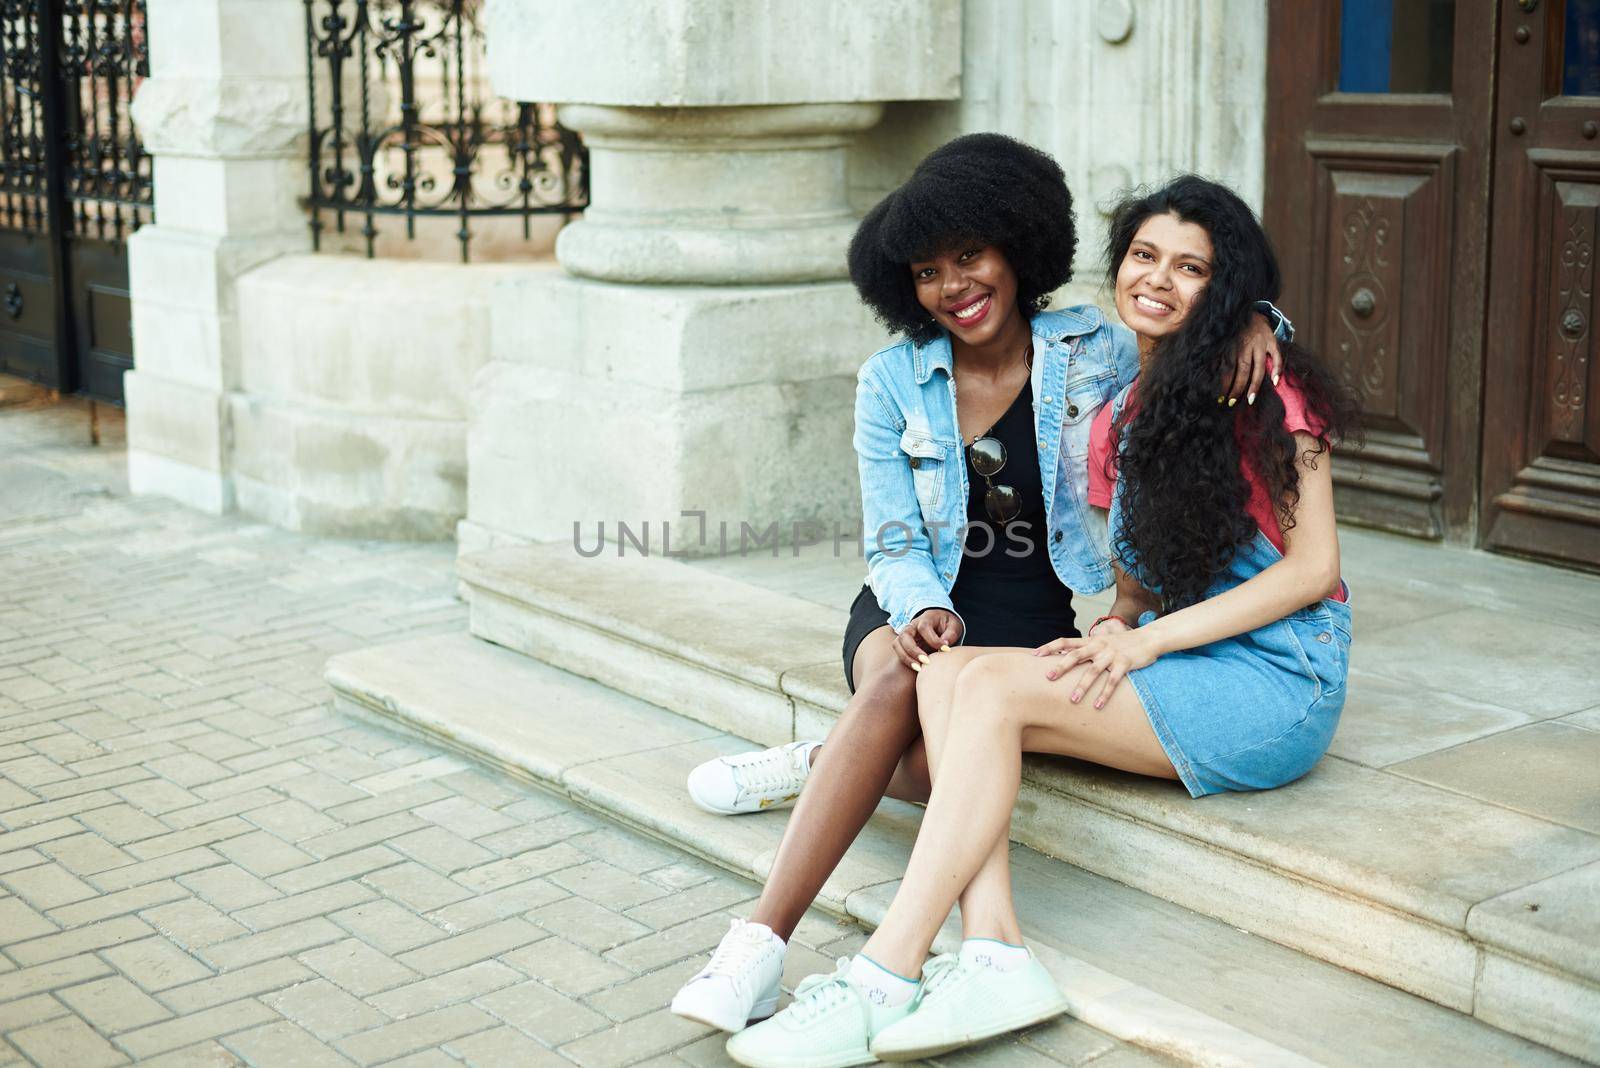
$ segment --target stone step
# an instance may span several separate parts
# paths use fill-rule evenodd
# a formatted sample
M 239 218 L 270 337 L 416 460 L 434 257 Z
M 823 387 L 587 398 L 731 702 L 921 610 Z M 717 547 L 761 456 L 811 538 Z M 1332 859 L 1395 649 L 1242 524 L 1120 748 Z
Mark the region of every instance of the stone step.
M 1310 776 L 1268 795 L 1234 794 L 1191 800 L 1179 786 L 1063 759 L 1028 758 L 1012 838 L 1036 850 L 1566 1052 L 1600 1060 L 1600 836 L 1330 755 Z M 729 733 L 765 744 L 823 735 L 848 698 L 838 664 L 844 612 L 657 556 L 583 559 L 565 545 L 499 548 L 462 557 L 457 569 L 471 601 L 472 634 Z
M 1013 848 L 1014 878 L 1024 929 L 1083 1021 L 1126 1041 L 1199 1065 L 1382 1065 L 1569 1064 L 1568 1058 L 1474 1019 L 1021 846 Z M 549 789 L 751 878 L 761 879 L 769 868 L 787 817 L 783 812 L 720 818 L 695 809 L 682 788 L 688 769 L 714 755 L 746 750 L 751 742 L 481 641 L 461 635 L 427 637 L 340 655 L 331 660 L 327 675 L 342 709 L 448 746 Z M 892 899 L 920 819 L 917 807 L 886 800 L 819 898 L 819 906 L 872 926 Z M 959 933 L 949 924 L 937 948 L 949 949 Z

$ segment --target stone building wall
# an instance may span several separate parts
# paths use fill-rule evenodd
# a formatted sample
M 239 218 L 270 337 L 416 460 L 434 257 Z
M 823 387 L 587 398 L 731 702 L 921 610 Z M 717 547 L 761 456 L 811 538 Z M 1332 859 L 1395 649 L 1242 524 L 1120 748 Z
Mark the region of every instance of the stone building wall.
M 1006 133 L 1045 148 L 1062 164 L 1076 200 L 1080 243 L 1075 282 L 1063 299 L 1082 301 L 1098 300 L 1107 206 L 1121 190 L 1189 170 L 1229 183 L 1259 212 L 1264 190 L 1267 0 L 964 0 L 962 24 L 962 92 L 959 101 L 890 103 L 880 124 L 861 138 L 850 159 L 851 200 L 861 212 L 901 181 L 923 154 L 959 133 L 988 130 Z
M 960 132 L 997 129 L 1043 146 L 1061 161 L 1078 201 L 1079 271 L 1064 300 L 1098 300 L 1105 202 L 1129 185 L 1192 169 L 1225 179 L 1259 207 L 1262 184 L 1266 0 L 851 0 L 816 8 L 729 0 L 661 0 L 646 20 L 625 0 L 554 9 L 531 0 L 490 4 L 490 79 L 502 95 L 560 103 L 595 152 L 594 207 L 548 257 L 554 226 L 531 245 L 487 235 L 472 267 L 437 262 L 454 240 L 443 227 L 424 228 L 418 243 L 380 238 L 381 260 L 357 258 L 352 236 L 325 232 L 324 253 L 312 255 L 300 196 L 306 186 L 304 10 L 301 0 L 183 0 L 151 11 L 153 76 L 142 86 L 135 113 L 156 160 L 157 220 L 130 243 L 138 369 L 128 376 L 130 479 L 136 491 L 165 494 L 214 512 L 240 509 L 290 528 L 379 537 L 448 537 L 457 521 L 469 542 L 555 538 L 596 501 L 614 511 L 644 501 L 651 516 L 707 506 L 739 519 L 853 521 L 856 495 L 849 428 L 854 367 L 883 340 L 844 282 L 843 251 L 854 217 L 899 182 L 927 151 Z M 542 467 L 567 442 L 587 435 L 594 466 Z

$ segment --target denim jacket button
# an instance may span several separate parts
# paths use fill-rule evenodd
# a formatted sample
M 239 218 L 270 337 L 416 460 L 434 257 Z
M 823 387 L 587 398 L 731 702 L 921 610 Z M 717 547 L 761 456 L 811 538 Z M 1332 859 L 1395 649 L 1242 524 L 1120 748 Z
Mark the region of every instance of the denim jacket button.
M 1053 402 L 1053 397 L 1049 396 L 1045 396 L 1043 399 L 1043 403 L 1048 404 Z
M 1323 632 L 1318 635 L 1318 641 L 1325 644 L 1326 644 L 1332 641 L 1331 634 L 1327 632 Z
M 920 468 L 920 457 L 910 457 L 909 462 L 910 466 L 914 469 Z
M 1054 542 L 1058 543 L 1062 541 L 1064 536 L 1064 531 L 1058 530 L 1054 533 L 1053 540 Z
M 1079 413 L 1078 407 L 1074 404 L 1069 404 L 1066 410 L 1066 413 L 1069 418 L 1076 418 Z

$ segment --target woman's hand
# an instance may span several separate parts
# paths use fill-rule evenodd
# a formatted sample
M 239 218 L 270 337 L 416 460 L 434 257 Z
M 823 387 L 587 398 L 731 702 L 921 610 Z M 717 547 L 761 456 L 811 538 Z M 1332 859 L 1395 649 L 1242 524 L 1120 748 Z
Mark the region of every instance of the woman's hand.
M 958 616 L 949 610 L 933 608 L 920 613 L 897 634 L 894 644 L 895 651 L 903 664 L 919 673 L 931 653 L 948 649 L 961 640 L 963 626 Z
M 1093 702 L 1096 709 L 1102 708 L 1128 672 L 1153 664 L 1160 654 L 1159 646 L 1146 628 L 1113 630 L 1108 627 L 1091 637 L 1058 639 L 1040 648 L 1037 653 L 1054 653 L 1060 658 L 1047 669 L 1046 678 L 1052 681 L 1062 678 L 1076 666 L 1082 665 L 1074 681 L 1070 700 L 1076 703 L 1098 683 Z
M 1275 386 L 1279 380 L 1282 366 L 1282 359 L 1275 334 L 1263 315 L 1257 313 L 1251 317 L 1251 323 L 1241 335 L 1235 353 L 1235 365 L 1231 372 L 1224 375 L 1223 396 L 1219 397 L 1219 403 L 1225 402 L 1231 407 L 1244 395 L 1248 404 L 1253 404 L 1258 394 L 1263 378 L 1270 373 Z

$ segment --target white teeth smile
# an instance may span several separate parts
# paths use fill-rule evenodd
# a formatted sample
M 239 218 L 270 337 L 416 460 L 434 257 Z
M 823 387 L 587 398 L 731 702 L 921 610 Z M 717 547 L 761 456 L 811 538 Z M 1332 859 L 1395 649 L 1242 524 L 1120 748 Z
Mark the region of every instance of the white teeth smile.
M 1147 297 L 1143 295 L 1136 295 L 1135 302 L 1140 306 L 1155 311 L 1172 311 L 1171 306 Z
M 987 296 L 961 310 L 951 313 L 958 321 L 967 321 L 981 314 L 988 306 L 992 299 Z

